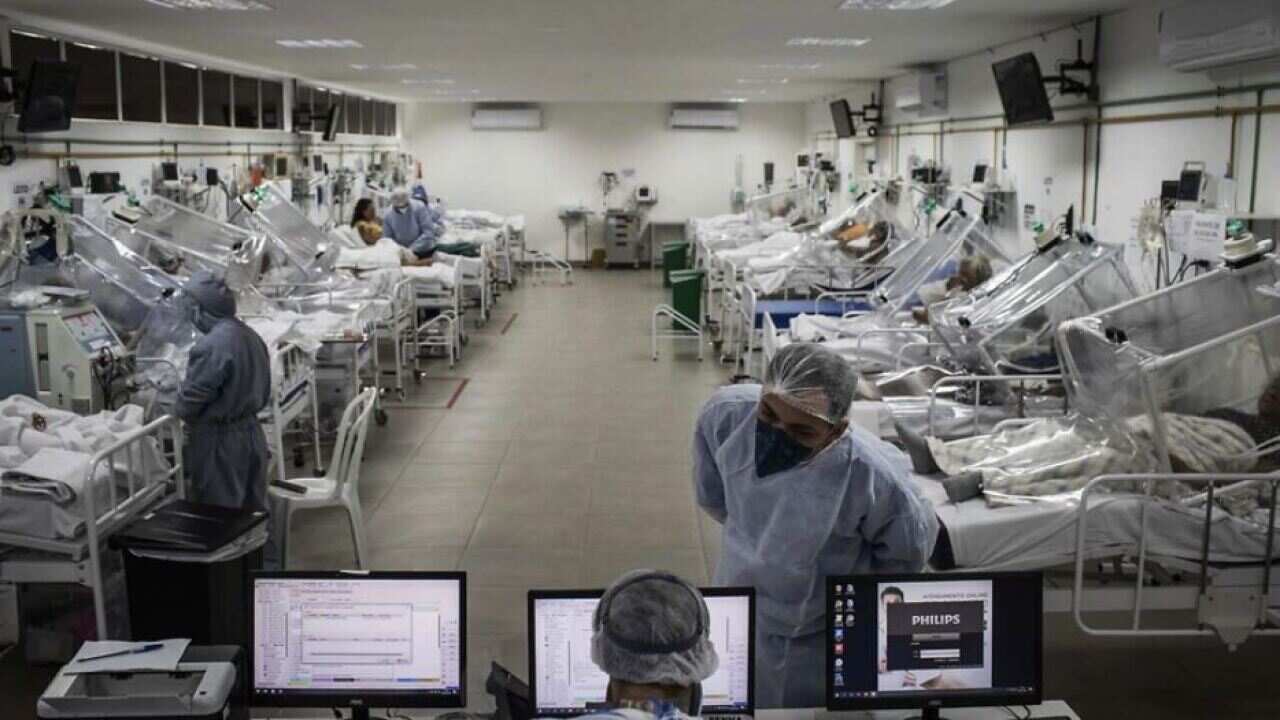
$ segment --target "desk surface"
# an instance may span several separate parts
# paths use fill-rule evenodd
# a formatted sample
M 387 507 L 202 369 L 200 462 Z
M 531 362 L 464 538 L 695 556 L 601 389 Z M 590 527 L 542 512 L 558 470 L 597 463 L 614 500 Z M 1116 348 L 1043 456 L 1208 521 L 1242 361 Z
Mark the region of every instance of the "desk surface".
M 888 711 L 831 713 L 819 708 L 804 709 L 758 710 L 755 715 L 756 720 L 902 720 L 919 715 L 919 711 Z M 967 708 L 943 709 L 942 716 L 948 720 L 1012 720 L 1012 716 L 1003 707 L 989 708 Z M 264 709 L 258 708 L 252 714 L 253 720 L 267 720 L 273 718 L 305 718 L 309 720 L 332 720 L 332 716 L 297 710 Z M 1071 720 L 1081 720 L 1064 701 L 1048 701 L 1041 705 L 1031 707 L 1031 718 L 1067 717 Z M 414 718 L 432 718 L 445 712 L 440 710 L 402 710 L 398 712 Z M 1013 708 L 1019 718 L 1023 716 L 1022 706 Z M 375 709 L 374 716 L 379 718 L 382 714 Z

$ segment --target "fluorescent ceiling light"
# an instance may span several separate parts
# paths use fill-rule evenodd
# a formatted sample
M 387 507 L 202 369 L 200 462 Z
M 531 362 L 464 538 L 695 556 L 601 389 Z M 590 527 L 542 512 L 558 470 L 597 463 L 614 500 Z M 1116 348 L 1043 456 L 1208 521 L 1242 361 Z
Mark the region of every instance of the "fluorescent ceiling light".
M 362 71 L 369 70 L 372 66 L 365 64 L 350 64 L 349 67 L 355 70 Z
M 738 78 L 736 82 L 741 85 L 784 85 L 789 82 L 789 78 Z
M 362 44 L 354 40 L 348 39 L 319 39 L 317 40 L 277 40 L 276 43 L 281 46 L 289 48 L 363 48 Z
M 740 96 L 741 95 L 767 95 L 767 90 L 759 89 L 761 90 L 755 90 L 740 88 L 736 89 L 721 89 L 721 94 Z
M 403 78 L 400 82 L 405 85 L 454 85 L 457 81 L 447 78 Z
M 803 64 L 775 63 L 773 64 L 762 64 L 757 66 L 763 70 L 786 71 L 816 71 L 822 67 L 821 63 Z
M 787 43 L 787 46 L 794 47 L 859 47 L 870 42 L 870 38 L 832 37 L 798 37 L 790 39 Z
M 951 4 L 955 0 L 843 0 L 838 9 L 845 10 L 915 10 L 938 9 Z
M 737 103 L 739 104 L 748 102 L 748 99 L 743 97 L 731 97 L 724 100 L 731 103 Z
M 272 6 L 259 0 L 145 0 L 151 4 L 170 9 L 195 10 L 240 11 L 268 11 L 273 10 Z

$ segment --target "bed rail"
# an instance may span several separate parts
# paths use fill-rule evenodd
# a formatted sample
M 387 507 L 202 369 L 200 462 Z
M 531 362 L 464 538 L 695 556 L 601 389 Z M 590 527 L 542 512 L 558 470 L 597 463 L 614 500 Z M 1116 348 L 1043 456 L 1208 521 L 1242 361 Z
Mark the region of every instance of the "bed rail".
M 74 501 L 79 507 L 85 528 L 83 534 L 71 540 L 43 538 L 0 531 L 0 545 L 39 551 L 61 557 L 51 560 L 18 558 L 0 560 L 0 580 L 16 582 L 74 582 L 91 587 L 99 639 L 111 638 L 113 633 L 106 620 L 102 551 L 103 544 L 117 531 L 126 526 L 164 496 L 171 492 L 182 498 L 186 496 L 182 454 L 182 425 L 177 418 L 166 415 L 121 436 L 113 443 L 92 455 L 86 466 L 84 489 Z M 106 501 L 100 506 L 95 478 L 104 477 Z
M 1280 483 L 1280 474 L 1223 473 L 1212 474 L 1142 473 L 1101 475 L 1089 482 L 1081 493 L 1077 515 L 1077 538 L 1072 610 L 1076 623 L 1085 634 L 1114 637 L 1156 636 L 1169 637 L 1216 636 L 1233 649 L 1251 636 L 1280 635 L 1280 628 L 1275 627 L 1273 602 L 1280 602 L 1280 590 L 1273 566 L 1276 562 L 1276 505 Z M 1149 495 L 1131 495 L 1143 500 L 1136 572 L 1132 596 L 1131 619 L 1128 627 L 1096 627 L 1085 619 L 1084 565 L 1088 554 L 1089 505 L 1091 497 L 1102 493 L 1111 486 L 1136 482 L 1153 487 L 1160 484 L 1177 483 L 1205 488 L 1203 495 L 1176 501 L 1160 499 Z M 1195 627 L 1143 627 L 1144 606 L 1148 557 L 1151 551 L 1148 535 L 1148 510 L 1158 504 L 1176 503 L 1178 507 L 1192 510 L 1201 497 L 1204 519 L 1198 568 Z M 1244 482 L 1265 484 L 1270 499 L 1263 556 L 1254 564 L 1217 567 L 1210 560 L 1215 507 L 1214 496 L 1224 488 L 1237 488 Z

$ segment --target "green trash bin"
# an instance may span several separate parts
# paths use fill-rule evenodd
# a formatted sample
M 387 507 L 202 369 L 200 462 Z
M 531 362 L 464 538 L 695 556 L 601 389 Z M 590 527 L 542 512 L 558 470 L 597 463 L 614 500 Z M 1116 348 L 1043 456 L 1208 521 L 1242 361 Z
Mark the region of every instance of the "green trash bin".
M 662 246 L 663 270 L 663 287 L 672 287 L 670 272 L 686 269 L 688 264 L 688 253 L 689 245 L 683 241 L 664 242 Z
M 702 325 L 701 306 L 705 270 L 676 270 L 670 273 L 672 292 L 672 307 L 678 312 L 698 324 Z

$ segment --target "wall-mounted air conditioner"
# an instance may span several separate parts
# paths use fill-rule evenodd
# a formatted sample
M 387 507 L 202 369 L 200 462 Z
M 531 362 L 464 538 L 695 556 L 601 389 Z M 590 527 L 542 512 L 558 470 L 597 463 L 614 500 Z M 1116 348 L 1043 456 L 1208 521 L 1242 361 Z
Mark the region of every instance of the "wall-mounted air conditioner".
M 703 106 L 697 105 L 676 105 L 671 108 L 669 119 L 669 127 L 673 129 L 705 129 L 738 130 L 740 123 L 739 113 L 736 107 Z
M 1182 72 L 1193 72 L 1274 59 L 1280 60 L 1280 3 L 1275 0 L 1214 0 L 1210 2 L 1198 1 L 1161 11 L 1159 23 L 1159 55 L 1162 64 Z
M 475 130 L 539 130 L 543 128 L 543 117 L 541 108 L 537 106 L 495 106 L 477 105 L 472 108 L 471 127 Z
M 931 117 L 946 114 L 948 106 L 948 93 L 947 74 L 945 66 L 929 66 L 913 72 L 902 84 L 903 89 L 899 92 L 895 100 L 895 106 L 899 111 L 914 112 L 921 117 Z

